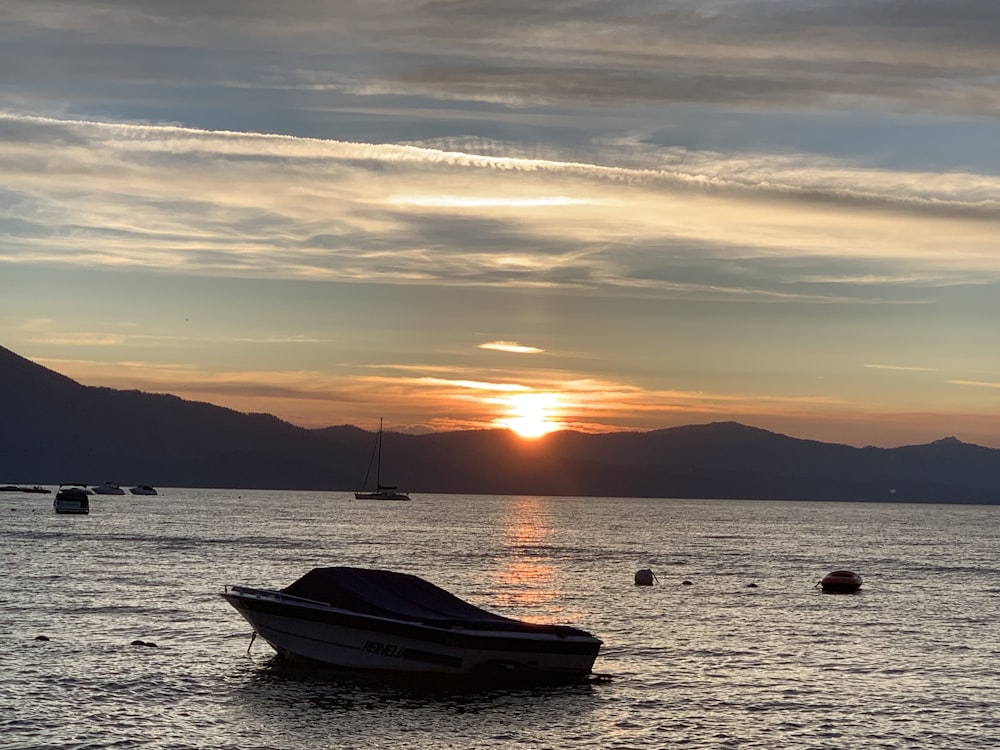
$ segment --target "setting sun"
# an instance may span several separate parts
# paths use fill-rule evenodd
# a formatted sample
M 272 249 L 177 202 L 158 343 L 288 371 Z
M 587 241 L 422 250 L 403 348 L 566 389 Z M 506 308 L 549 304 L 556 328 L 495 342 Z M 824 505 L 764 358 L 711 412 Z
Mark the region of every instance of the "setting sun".
M 520 393 L 509 397 L 507 401 L 510 411 L 510 416 L 501 420 L 504 426 L 513 431 L 523 438 L 537 438 L 556 430 L 561 429 L 562 425 L 552 419 L 552 412 L 558 401 L 557 397 L 549 393 Z

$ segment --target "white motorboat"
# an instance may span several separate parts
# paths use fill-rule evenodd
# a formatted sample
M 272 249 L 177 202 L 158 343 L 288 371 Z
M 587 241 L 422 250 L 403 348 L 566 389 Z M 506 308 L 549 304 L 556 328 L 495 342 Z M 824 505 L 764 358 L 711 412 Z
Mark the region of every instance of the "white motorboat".
M 857 591 L 862 586 L 862 579 L 860 575 L 852 571 L 846 570 L 837 570 L 826 575 L 819 583 L 824 592 L 839 593 L 852 593 Z
M 148 485 L 138 485 L 130 488 L 130 492 L 134 495 L 147 495 L 154 496 L 159 494 L 156 489 Z
M 99 485 L 93 486 L 92 490 L 94 494 L 105 495 L 124 495 L 125 491 L 118 483 L 109 481 Z
M 59 514 L 89 514 L 89 498 L 91 493 L 84 484 L 66 483 L 60 485 L 53 502 L 54 511 Z
M 407 493 L 399 491 L 396 486 L 381 484 L 381 468 L 383 433 L 382 418 L 380 424 L 364 481 L 362 483 L 362 488 L 367 487 L 374 466 L 375 488 L 371 490 L 365 489 L 354 493 L 355 499 L 376 500 L 405 501 L 411 500 Z
M 529 623 L 491 613 L 463 600 L 417 576 L 390 571 L 344 567 L 315 568 L 281 591 L 229 585 L 221 594 L 281 656 L 318 662 L 339 668 L 392 673 L 431 673 L 469 678 L 557 681 L 583 680 L 590 674 L 602 641 L 581 629 L 565 625 Z

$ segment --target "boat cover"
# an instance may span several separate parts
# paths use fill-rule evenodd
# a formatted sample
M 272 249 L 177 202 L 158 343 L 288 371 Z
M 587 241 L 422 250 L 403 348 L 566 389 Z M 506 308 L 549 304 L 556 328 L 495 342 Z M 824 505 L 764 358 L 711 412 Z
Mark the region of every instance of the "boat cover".
M 455 627 L 536 633 L 549 633 L 561 636 L 590 634 L 569 626 L 529 623 L 488 612 L 415 575 L 382 570 L 345 567 L 327 567 L 314 569 L 284 589 L 283 593 L 325 603 L 334 607 L 362 614 L 421 623 L 438 627 Z

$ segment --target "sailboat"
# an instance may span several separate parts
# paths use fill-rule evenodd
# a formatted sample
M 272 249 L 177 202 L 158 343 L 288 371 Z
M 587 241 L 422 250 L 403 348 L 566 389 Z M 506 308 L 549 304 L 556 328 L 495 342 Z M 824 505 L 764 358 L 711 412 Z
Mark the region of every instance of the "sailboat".
M 362 487 L 366 487 L 372 472 L 372 468 L 374 464 L 376 482 L 374 491 L 363 490 L 353 493 L 356 499 L 390 500 L 395 501 L 406 501 L 411 500 L 407 493 L 398 491 L 397 486 L 383 485 L 380 481 L 380 472 L 383 432 L 382 420 L 380 417 L 380 424 L 372 454 Z

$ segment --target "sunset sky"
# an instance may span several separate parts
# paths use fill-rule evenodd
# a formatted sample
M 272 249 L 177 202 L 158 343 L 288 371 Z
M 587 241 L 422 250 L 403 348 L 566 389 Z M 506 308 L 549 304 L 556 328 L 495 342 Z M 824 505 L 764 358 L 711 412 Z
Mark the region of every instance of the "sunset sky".
M 0 19 L 0 345 L 85 384 L 170 393 L 315 427 L 346 423 L 414 432 L 499 426 L 521 429 L 640 430 L 727 420 L 817 440 L 889 447 L 949 437 L 1000 448 L 1000 5 L 992 0 L 710 0 L 672 1 L 225 0 L 4 0 Z

